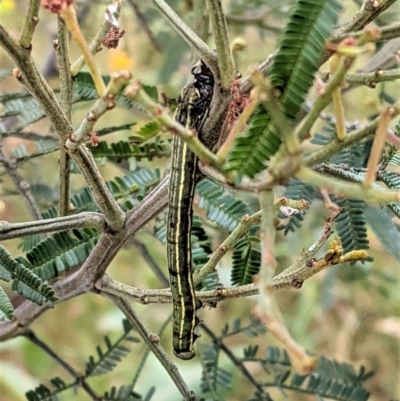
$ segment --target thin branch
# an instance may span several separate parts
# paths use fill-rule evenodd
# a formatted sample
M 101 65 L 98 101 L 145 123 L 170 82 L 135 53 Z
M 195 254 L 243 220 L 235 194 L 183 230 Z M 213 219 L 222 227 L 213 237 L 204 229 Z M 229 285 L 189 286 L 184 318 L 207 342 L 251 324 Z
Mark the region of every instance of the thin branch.
M 304 166 L 312 166 L 316 164 L 320 163 L 337 153 L 341 150 L 347 148 L 353 144 L 358 142 L 362 139 L 374 134 L 376 130 L 378 125 L 379 117 L 377 117 L 362 128 L 347 135 L 344 141 L 340 141 L 334 140 L 327 145 L 316 151 L 304 158 Z M 393 118 L 400 114 L 400 105 L 396 104 L 387 108 L 390 110 L 391 117 Z
M 104 215 L 107 222 L 111 229 L 115 231 L 120 229 L 123 227 L 125 220 L 125 214 L 118 203 L 114 198 L 107 186 L 98 169 L 90 150 L 85 145 L 81 145 L 76 151 L 70 151 L 73 159 L 78 166 L 92 194 L 94 200 L 100 210 Z
M 141 337 L 165 369 L 186 401 L 199 401 L 194 391 L 190 390 L 179 372 L 177 367 L 165 351 L 160 345 L 159 336 L 149 331 L 142 321 L 140 317 L 124 298 L 115 296 L 105 292 L 101 294 L 112 301 L 124 314 L 135 330 Z
M 337 68 L 336 69 L 329 82 L 323 89 L 322 92 L 314 103 L 312 108 L 304 119 L 295 131 L 295 135 L 299 138 L 300 142 L 308 137 L 311 129 L 317 119 L 324 108 L 331 102 L 333 93 L 335 90 L 341 83 L 352 62 L 352 58 L 346 58 L 342 57 Z
M 168 188 L 169 176 L 166 176 L 140 203 L 127 213 L 127 218 L 125 226 L 127 230 L 127 236 L 129 237 L 137 231 L 166 207 L 168 203 Z
M 224 175 L 217 170 L 203 163 L 199 163 L 200 171 L 206 176 L 210 178 L 214 181 L 227 188 L 248 192 L 258 193 L 259 189 L 259 185 L 253 180 L 247 179 L 245 176 L 240 183 L 233 183 L 228 181 Z
M 60 137 L 59 142 L 60 149 L 59 164 L 59 197 L 58 216 L 66 216 L 70 209 L 70 171 L 71 159 L 69 154 L 64 147 L 64 142 Z
M 309 373 L 315 370 L 317 360 L 306 352 L 291 336 L 286 326 L 275 297 L 273 283 L 273 277 L 276 268 L 275 247 L 275 240 L 276 230 L 275 225 L 274 200 L 273 191 L 265 191 L 260 193 L 260 205 L 262 212 L 262 220 L 260 237 L 261 241 L 261 265 L 257 285 L 260 293 L 255 311 L 257 317 L 264 323 L 267 328 L 284 346 L 290 357 L 292 364 L 300 374 L 304 374 Z
M 135 373 L 134 377 L 133 377 L 131 382 L 132 388 L 135 388 L 135 386 L 142 372 L 145 363 L 147 359 L 151 352 L 151 349 L 147 346 L 144 354 L 140 361 L 139 366 Z M 164 331 L 168 326 L 169 325 L 172 318 L 172 314 L 171 313 L 161 326 L 157 333 L 157 336 L 160 337 Z
M 99 96 L 103 96 L 106 90 L 104 82 L 101 76 L 100 71 L 95 62 L 92 54 L 87 44 L 80 28 L 78 22 L 74 6 L 72 4 L 60 10 L 60 15 L 66 24 L 68 28 L 79 47 L 84 57 L 86 63 L 88 67 L 98 94 Z
M 363 185 L 367 188 L 374 182 L 377 171 L 378 166 L 382 153 L 384 147 L 388 129 L 392 117 L 390 113 L 390 109 L 386 109 L 380 114 L 377 128 L 373 143 L 369 157 L 367 167 L 367 171 Z
M 246 105 L 240 114 L 232 129 L 228 133 L 226 138 L 218 150 L 217 154 L 220 159 L 225 160 L 236 139 L 245 128 L 247 123 L 255 109 L 260 101 L 260 91 L 254 88 L 251 92 Z
M 169 116 L 167 110 L 152 100 L 142 88 L 139 82 L 135 82 L 134 84 L 128 86 L 125 91 L 125 95 L 140 104 L 158 121 L 164 126 L 168 128 L 171 132 L 177 135 L 186 142 L 189 148 L 198 156 L 201 161 L 209 164 L 218 169 L 222 166 L 222 162 L 218 157 L 205 147 L 203 143 L 200 141 L 195 132 L 188 130 L 182 125 Z
M 356 39 L 365 38 L 370 42 L 381 42 L 391 40 L 400 37 L 400 23 L 395 23 L 387 26 L 380 27 L 376 27 L 369 29 L 368 28 L 362 31 L 352 32 L 348 32 L 341 35 L 336 35 L 334 40 L 339 42 L 347 37 L 351 37 Z
M 225 240 L 213 253 L 208 261 L 200 270 L 196 270 L 193 274 L 194 284 L 196 285 L 200 283 L 204 279 L 212 272 L 214 271 L 218 263 L 227 252 L 241 236 L 243 236 L 253 225 L 258 224 L 261 220 L 261 212 L 257 212 L 251 216 L 245 215 L 239 224 Z
M 168 5 L 164 0 L 152 0 L 156 7 L 164 17 L 178 33 L 189 45 L 208 66 L 211 70 L 215 78 L 219 77 L 218 64 L 217 56 L 213 50 L 208 47 L 206 43 L 197 36 Z
M 158 265 L 158 264 L 149 251 L 146 245 L 142 242 L 134 238 L 133 242 L 134 246 L 139 248 L 140 252 L 140 253 L 143 258 L 147 263 L 150 268 L 150 269 L 157 278 L 164 286 L 168 286 L 169 282 L 165 275 L 163 271 Z
M 108 19 L 104 19 L 99 28 L 93 40 L 89 46 L 89 51 L 93 56 L 98 53 L 102 50 L 102 42 L 111 28 L 113 24 Z M 86 62 L 84 56 L 80 56 L 72 65 L 70 70 L 73 77 L 77 75 L 84 66 Z M 120 16 L 121 6 L 121 1 L 117 1 L 113 4 L 117 6 L 116 7 L 115 12 L 112 13 L 112 17 L 116 20 L 118 20 Z M 79 20 L 79 14 L 78 17 Z
M 397 54 L 400 47 L 400 38 L 396 38 L 391 40 L 382 46 L 373 56 L 369 58 L 365 65 L 356 72 L 363 73 L 374 72 L 380 69 L 388 69 L 398 64 L 398 58 Z
M 0 23 L 0 43 L 4 48 L 11 59 L 16 63 L 19 68 L 15 70 L 14 74 L 26 86 L 33 96 L 39 103 L 53 125 L 60 137 L 65 140 L 71 137 L 72 131 L 72 127 L 58 103 L 53 91 L 38 70 L 35 64 L 31 58 L 18 44 L 8 31 Z M 100 173 L 90 152 L 87 148 L 81 146 L 77 149 L 70 152 L 71 156 L 79 168 L 86 181 L 96 203 L 104 214 L 108 224 L 112 230 L 119 230 L 124 224 L 125 218 L 125 214 L 113 197 L 106 185 Z
M 92 400 L 97 401 L 101 401 L 101 397 L 97 396 L 95 392 L 81 375 L 78 371 L 77 371 L 66 361 L 60 357 L 57 353 L 38 337 L 34 331 L 30 330 L 26 330 L 22 335 L 25 337 L 42 350 L 58 363 L 61 366 L 74 378 L 76 383 L 81 385 L 82 389 L 87 393 Z
M 259 94 L 259 101 L 271 117 L 271 119 L 279 131 L 285 145 L 287 152 L 290 156 L 298 154 L 301 152 L 299 138 L 293 133 L 293 127 L 277 102 L 273 93 L 273 88 L 271 83 L 268 79 L 264 79 L 261 73 L 257 69 L 251 73 L 250 78 L 254 85 L 260 89 Z
M 210 35 L 209 27 L 210 23 L 209 15 L 207 9 L 206 2 L 202 1 L 201 2 L 195 1 L 197 2 L 193 2 L 193 30 L 203 41 L 207 41 Z
M 4 26 L 0 23 L 0 43 L 8 55 L 12 59 L 19 69 L 14 70 L 14 74 L 27 88 L 34 98 L 38 101 L 44 112 L 49 118 L 55 129 L 60 136 L 66 139 L 72 132 L 72 127 L 68 121 L 55 96 L 53 91 L 45 80 L 40 74 L 34 62 L 29 54 L 21 48 L 16 40 L 11 33 L 6 30 Z
M 377 1 L 369 0 L 364 0 L 363 4 L 359 11 L 355 14 L 339 29 L 337 33 L 330 38 L 331 43 L 339 43 L 343 38 L 343 36 L 347 37 L 351 32 L 359 31 L 365 27 L 368 24 L 373 21 L 384 11 L 394 4 L 398 0 L 381 0 Z M 326 51 L 323 55 L 321 59 L 321 65 L 323 64 L 328 60 L 332 53 L 331 51 Z
M 222 6 L 221 0 L 206 0 L 206 4 L 208 10 L 215 43 L 218 56 L 218 64 L 222 88 L 228 90 L 235 76 L 235 68 L 234 63 L 230 49 L 226 21 Z
M 61 107 L 64 111 L 67 119 L 71 123 L 72 115 L 72 88 L 73 84 L 70 72 L 69 47 L 69 36 L 68 31 L 63 20 L 58 15 L 58 38 L 55 45 L 56 54 L 60 83 L 60 101 Z M 60 137 L 59 142 L 60 153 L 59 160 L 59 205 L 58 212 L 59 216 L 65 216 L 68 214 L 70 205 L 70 165 L 71 161 L 70 156 L 64 147 L 64 140 Z
M 243 375 L 252 386 L 262 395 L 266 396 L 265 401 L 274 401 L 270 397 L 268 393 L 266 393 L 262 387 L 254 377 L 253 375 L 240 360 L 238 360 L 230 348 L 225 345 L 222 340 L 218 338 L 208 326 L 203 324 L 199 326 L 225 354 L 232 363 Z
M 369 203 L 382 203 L 386 204 L 392 202 L 400 202 L 400 191 L 388 191 L 383 189 L 373 188 L 365 188 L 361 185 L 347 182 L 333 177 L 329 177 L 302 166 L 295 174 L 295 177 L 312 185 L 320 189 L 326 189 L 329 193 L 333 193 L 340 197 L 345 196 L 343 197 L 362 199 Z
M 105 227 L 105 220 L 103 214 L 92 212 L 84 212 L 79 214 L 68 216 L 59 217 L 51 219 L 42 220 L 38 220 L 30 222 L 12 224 L 5 221 L 0 221 L 0 239 L 1 241 L 33 235 L 63 231 L 80 228 L 93 228 L 101 232 Z
M 265 76 L 267 73 L 268 69 L 272 63 L 275 53 L 270 55 L 269 55 L 267 59 L 258 66 L 257 69 L 261 74 Z M 242 81 L 240 87 L 240 92 L 243 93 L 247 93 L 252 89 L 254 85 L 251 81 L 250 76 L 246 76 Z
M 400 67 L 395 69 L 387 70 L 383 70 L 379 69 L 376 71 L 368 73 L 347 73 L 343 79 L 349 84 L 356 84 L 365 85 L 370 87 L 374 87 L 377 83 L 396 80 L 400 79 Z
M 358 31 L 362 29 L 369 23 L 373 21 L 384 11 L 393 5 L 397 0 L 381 0 L 377 1 L 365 0 L 360 10 L 348 20 L 332 39 L 333 42 L 340 42 L 342 35 L 347 34 L 354 31 Z
M 21 177 L 17 170 L 15 162 L 10 159 L 5 153 L 2 145 L 0 142 L 0 164 L 2 164 L 17 190 L 20 194 L 33 220 L 40 220 L 41 216 L 40 211 L 32 194 L 30 189 L 30 185 Z
M 26 14 L 22 30 L 19 41 L 20 45 L 25 49 L 30 51 L 32 46 L 31 41 L 32 43 L 32 38 L 37 24 L 39 20 L 38 13 L 39 15 L 40 4 L 41 4 L 40 0 L 30 0 L 29 3 L 27 14 Z
M 79 128 L 74 133 L 71 138 L 66 141 L 66 149 L 75 149 L 90 137 L 94 138 L 94 133 L 92 132 L 95 124 L 105 112 L 115 107 L 115 98 L 124 86 L 126 86 L 132 77 L 131 73 L 127 71 L 119 71 L 121 72 L 112 73 L 110 77 L 110 82 L 107 87 L 105 92 L 93 105 L 86 115 Z M 95 139 L 91 141 L 96 145 Z

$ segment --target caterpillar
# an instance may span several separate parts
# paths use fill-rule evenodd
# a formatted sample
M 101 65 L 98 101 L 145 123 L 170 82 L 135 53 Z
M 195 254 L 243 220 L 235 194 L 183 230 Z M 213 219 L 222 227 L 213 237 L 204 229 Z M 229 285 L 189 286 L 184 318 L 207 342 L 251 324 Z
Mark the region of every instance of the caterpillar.
M 175 356 L 181 359 L 188 360 L 195 356 L 193 346 L 197 336 L 194 330 L 199 322 L 195 312 L 201 305 L 200 301 L 196 300 L 192 275 L 191 256 L 191 243 L 192 211 L 194 192 L 198 175 L 197 156 L 189 150 L 185 142 L 175 135 L 173 139 L 172 158 L 168 192 L 169 204 L 167 223 L 167 252 L 168 266 L 173 303 L 173 348 Z M 207 117 L 213 94 L 214 81 L 212 73 L 202 60 L 199 65 L 193 68 L 194 82 L 187 85 L 182 89 L 178 101 L 178 107 L 174 119 L 189 129 L 194 129 L 202 140 L 202 127 Z

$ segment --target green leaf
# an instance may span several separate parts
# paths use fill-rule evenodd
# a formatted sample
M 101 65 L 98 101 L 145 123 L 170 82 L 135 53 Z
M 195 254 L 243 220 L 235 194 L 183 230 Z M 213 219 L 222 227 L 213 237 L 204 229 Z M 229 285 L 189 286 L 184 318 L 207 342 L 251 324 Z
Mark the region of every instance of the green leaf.
M 9 298 L 2 287 L 0 287 L 0 321 L 8 320 L 12 320 L 14 317 L 14 308 Z
M 117 365 L 131 350 L 122 344 L 124 341 L 139 342 L 139 339 L 129 336 L 133 326 L 127 324 L 127 320 L 123 320 L 123 332 L 117 340 L 113 344 L 106 335 L 104 338 L 106 345 L 106 349 L 105 353 L 99 345 L 96 348 L 98 356 L 97 362 L 94 357 L 90 356 L 86 366 L 86 377 L 100 375 L 107 373 L 113 370 Z
M 314 80 L 314 76 L 319 67 L 321 57 L 326 41 L 337 22 L 341 4 L 336 0 L 300 0 L 296 4 L 280 41 L 279 49 L 273 59 L 268 75 L 274 87 L 282 93 L 280 100 L 284 112 L 290 120 L 294 120 L 301 107 Z M 250 120 L 249 126 L 245 133 L 238 137 L 228 155 L 226 165 L 226 171 L 234 170 L 249 177 L 253 178 L 266 167 L 266 164 L 279 148 L 281 143 L 281 135 L 271 120 L 268 114 L 263 108 L 259 107 L 255 112 Z
M 261 262 L 261 253 L 259 249 L 256 245 L 260 240 L 256 237 L 246 235 L 235 242 L 232 258 L 232 262 L 231 281 L 232 285 L 243 285 L 252 283 L 254 275 L 258 274 Z
M 73 90 L 73 102 L 85 101 L 90 100 L 94 100 L 98 98 L 98 94 L 96 89 L 92 78 L 90 73 L 86 72 L 80 72 L 74 77 Z M 128 109 L 132 108 L 133 102 L 123 94 L 125 88 L 122 88 L 115 98 L 115 101 L 118 106 Z M 107 76 L 102 76 L 103 80 L 106 85 L 110 82 L 110 75 L 105 75 Z
M 268 75 L 274 87 L 280 89 L 283 94 L 281 101 L 285 112 L 288 117 L 295 118 L 314 80 L 314 76 L 320 65 L 321 55 L 326 42 L 337 23 L 339 13 L 342 7 L 339 1 L 335 0 L 298 0 L 280 41 L 279 49 L 273 60 Z
M 100 141 L 95 147 L 89 146 L 95 158 L 104 158 L 118 162 L 132 158 L 134 158 L 139 161 L 142 159 L 146 159 L 150 161 L 155 158 L 168 157 L 170 154 L 170 145 L 158 138 L 157 137 L 156 141 L 139 145 L 124 141 L 114 142 L 109 145 L 106 141 Z
M 74 267 L 77 266 L 85 261 L 96 244 L 99 237 L 98 232 L 92 229 L 75 229 L 71 233 L 65 232 L 56 233 L 38 243 L 31 251 L 26 254 L 26 260 L 21 257 L 15 259 L 21 263 L 28 264 L 34 273 L 43 280 L 49 280 L 57 277 L 60 273 L 65 272 Z
M 346 253 L 353 250 L 368 249 L 369 245 L 367 234 L 366 222 L 364 213 L 365 209 L 365 205 L 364 201 L 357 199 L 348 199 L 346 198 L 338 199 L 332 195 L 332 200 L 340 207 L 345 209 L 335 220 L 335 225 L 343 247 L 344 252 Z
M 234 198 L 226 192 L 224 188 L 210 180 L 206 179 L 196 185 L 196 193 L 200 196 L 198 205 L 199 207 L 207 210 L 207 219 L 230 231 L 232 231 L 238 224 L 243 216 L 247 214 L 251 214 L 249 207 L 243 202 Z
M 142 143 L 154 137 L 160 133 L 161 127 L 160 123 L 156 120 L 152 120 L 141 127 L 134 135 L 129 138 L 130 139 L 138 143 Z
M 248 127 L 245 132 L 239 135 L 228 155 L 224 169 L 227 172 L 233 170 L 252 178 L 265 167 L 265 163 L 277 152 L 281 144 L 281 140 L 277 132 L 269 129 L 271 119 L 265 110 L 260 105 L 253 114 L 250 120 Z
M 376 207 L 368 207 L 364 209 L 364 213 L 367 223 L 372 229 L 377 237 L 384 247 L 389 253 L 393 258 L 400 262 L 400 235 L 399 231 L 393 222 L 389 215 L 387 210 Z
M 42 384 L 41 384 L 33 390 L 28 391 L 25 395 L 29 401 L 59 401 L 58 395 L 73 386 L 71 384 L 67 385 L 61 378 L 55 377 L 49 380 L 54 387 L 53 391 L 48 387 Z

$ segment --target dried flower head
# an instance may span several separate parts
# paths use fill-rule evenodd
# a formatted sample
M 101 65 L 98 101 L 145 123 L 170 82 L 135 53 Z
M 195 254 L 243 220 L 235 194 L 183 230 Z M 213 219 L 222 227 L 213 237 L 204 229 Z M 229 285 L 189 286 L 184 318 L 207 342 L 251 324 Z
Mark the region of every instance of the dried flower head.
M 73 0 L 42 0 L 41 4 L 43 8 L 50 10 L 53 13 L 58 13 L 62 10 L 66 8 L 70 5 L 72 4 Z
M 104 38 L 102 42 L 105 47 L 110 49 L 111 48 L 117 49 L 119 43 L 119 39 L 122 38 L 125 33 L 125 30 L 121 30 L 118 28 L 114 26 L 112 26 L 105 37 Z

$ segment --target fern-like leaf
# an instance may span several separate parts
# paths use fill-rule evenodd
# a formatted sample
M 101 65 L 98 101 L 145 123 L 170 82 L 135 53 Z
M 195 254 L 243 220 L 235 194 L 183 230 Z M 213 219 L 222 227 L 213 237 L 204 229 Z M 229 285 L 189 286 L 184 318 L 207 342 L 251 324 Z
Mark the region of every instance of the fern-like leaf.
M 96 349 L 98 356 L 97 362 L 94 357 L 90 355 L 86 368 L 86 377 L 105 374 L 113 370 L 116 366 L 130 351 L 130 349 L 121 343 L 128 341 L 136 343 L 140 341 L 135 337 L 130 336 L 132 326 L 124 319 L 123 324 L 124 332 L 113 344 L 107 336 L 104 337 L 106 345 L 106 349 L 105 353 L 99 345 Z
M 103 397 L 102 400 L 105 401 L 142 401 L 143 399 L 141 395 L 134 392 L 133 389 L 133 385 L 129 385 L 125 386 L 123 385 L 118 388 L 117 389 L 114 385 L 109 392 L 105 392 Z
M 258 274 L 261 261 L 261 253 L 257 245 L 259 243 L 259 239 L 255 236 L 245 235 L 235 243 L 232 259 L 231 281 L 232 285 L 241 285 L 250 284 L 253 280 L 254 275 Z
M 290 360 L 285 350 L 274 347 L 268 347 L 265 359 L 261 361 L 261 365 L 271 378 L 264 385 L 278 388 L 284 394 L 285 389 L 299 391 L 317 396 L 319 398 L 326 398 L 339 401 L 366 401 L 369 397 L 369 393 L 364 387 L 364 381 L 371 376 L 372 372 L 366 372 L 362 366 L 357 374 L 350 365 L 331 360 L 320 356 L 317 370 L 313 373 L 308 375 L 299 375 L 292 369 Z M 248 352 L 245 360 L 253 360 L 256 356 L 253 352 Z
M 161 127 L 160 123 L 156 120 L 152 120 L 144 125 L 132 136 L 129 139 L 134 141 L 136 143 L 142 143 L 151 139 L 158 135 L 159 135 L 160 131 L 161 131 Z
M 12 278 L 13 280 L 11 289 L 18 292 L 20 294 L 31 301 L 41 306 L 43 302 L 47 302 L 49 306 L 53 306 L 57 299 L 52 288 L 41 280 L 35 273 L 30 270 L 30 265 L 24 263 L 17 258 L 13 259 L 5 248 L 0 245 L 0 269 L 1 279 L 8 281 Z
M 210 180 L 205 179 L 196 186 L 196 193 L 200 196 L 198 206 L 207 210 L 207 219 L 230 231 L 234 229 L 240 221 L 243 216 L 251 213 L 249 207 L 242 201 L 234 199 L 230 194 L 226 193 L 222 187 Z
M 265 167 L 265 163 L 277 152 L 282 141 L 276 131 L 269 130 L 270 118 L 266 111 L 261 106 L 256 109 L 251 118 L 249 125 L 245 132 L 238 137 L 228 155 L 224 170 L 227 171 L 235 170 L 242 174 L 252 178 Z
M 40 106 L 35 99 L 32 98 L 30 94 L 24 93 L 17 93 L 15 94 L 4 94 L 0 95 L 0 101 L 2 105 L 2 114 L 0 114 L 0 119 L 5 117 L 16 116 L 20 124 L 27 126 L 32 124 L 40 120 L 45 117 L 45 116 Z M 8 130 L 0 126 L 1 132 L 5 132 Z
M 147 143 L 141 145 L 133 144 L 126 141 L 121 141 L 109 144 L 105 141 L 100 141 L 96 147 L 90 147 L 93 155 L 96 158 L 104 158 L 118 162 L 132 158 L 135 158 L 138 162 L 142 159 L 147 159 L 150 161 L 155 158 L 168 157 L 170 154 L 170 145 L 159 139 L 153 142 Z
M 322 52 L 326 41 L 337 23 L 341 5 L 337 0 L 301 0 L 296 3 L 280 43 L 279 49 L 273 60 L 269 73 L 272 84 L 283 93 L 281 100 L 286 115 L 291 118 L 295 118 L 314 80 L 314 76 L 319 67 Z
M 58 377 L 53 377 L 50 381 L 54 388 L 55 389 L 51 389 L 43 384 L 40 385 L 33 390 L 28 391 L 25 395 L 29 401 L 59 401 L 58 395 L 64 391 L 72 387 L 74 385 L 72 384 L 67 385 L 63 380 Z
M 368 140 L 363 142 L 357 143 L 344 149 L 330 158 L 328 163 L 336 165 L 345 165 L 349 167 L 363 167 L 369 154 L 370 148 Z M 315 133 L 311 141 L 312 144 L 325 146 L 334 140 L 336 136 L 336 130 L 335 121 L 330 121 L 328 125 L 324 126 L 321 133 Z M 346 131 L 349 133 L 354 131 L 360 128 L 358 121 L 353 123 L 346 123 Z
M 140 194 L 142 198 L 149 192 L 150 188 L 158 183 L 160 178 L 160 173 L 158 169 L 151 170 L 143 168 L 137 171 L 133 172 L 121 177 L 117 177 L 113 180 L 105 182 L 107 186 L 114 198 L 118 200 L 123 198 L 127 198 L 133 194 Z M 85 188 L 78 193 L 72 196 L 71 200 L 75 213 L 79 213 L 85 211 L 97 211 L 98 208 L 93 199 L 89 188 Z M 53 207 L 41 213 L 44 219 L 54 218 L 57 217 L 57 207 Z
M 74 229 L 70 234 L 66 232 L 56 233 L 38 243 L 39 244 L 26 254 L 26 260 L 21 257 L 16 259 L 20 262 L 25 264 L 29 263 L 30 269 L 39 277 L 43 280 L 49 280 L 57 277 L 59 274 L 79 265 L 85 261 L 96 244 L 99 237 L 98 232 L 92 229 Z
M 380 171 L 378 175 L 378 179 L 386 184 L 389 189 L 393 190 L 400 190 L 400 177 L 399 173 L 395 172 L 387 171 Z M 396 216 L 400 218 L 400 203 L 396 202 L 395 202 L 388 204 L 391 209 L 396 215 Z
M 98 98 L 98 94 L 92 79 L 90 73 L 84 72 L 80 72 L 74 77 L 73 94 L 73 101 L 76 102 L 90 100 L 94 100 Z M 129 98 L 124 95 L 124 88 L 122 88 L 120 92 L 116 95 L 115 100 L 116 104 L 121 107 L 128 109 L 132 108 L 135 105 L 138 109 L 142 110 L 142 107 L 132 102 Z M 153 100 L 158 101 L 158 95 L 157 88 L 153 86 L 143 85 L 142 84 L 142 88 L 151 96 Z M 110 76 L 102 76 L 103 80 L 107 85 L 110 80 Z
M 250 322 L 246 325 L 242 325 L 242 321 L 239 318 L 232 320 L 230 327 L 227 323 L 222 330 L 222 337 L 224 338 L 238 334 L 242 333 L 243 334 L 250 338 L 253 338 L 266 333 L 265 326 L 257 319 L 251 316 L 249 318 Z
M 229 389 L 231 388 L 232 378 L 232 374 L 228 371 L 218 366 L 218 356 L 219 352 L 213 345 L 203 344 L 200 348 L 199 354 L 202 360 L 202 364 L 203 368 L 201 380 L 201 389 L 203 393 L 213 392 L 214 394 L 217 389 L 217 386 L 221 386 L 222 388 Z
M 356 199 L 348 199 L 344 198 L 340 199 L 336 199 L 332 196 L 332 200 L 340 207 L 345 209 L 335 220 L 335 225 L 343 247 L 344 252 L 346 253 L 353 250 L 365 249 L 369 249 L 369 242 L 367 236 L 367 232 L 366 221 L 364 215 L 365 204 L 364 201 Z
M 12 304 L 9 298 L 2 287 L 0 287 L 0 321 L 8 320 L 12 320 L 14 317 L 14 309 Z
M 282 93 L 280 101 L 284 112 L 290 120 L 294 120 L 302 105 L 309 90 L 313 83 L 315 74 L 318 69 L 321 56 L 325 43 L 337 21 L 341 5 L 337 0 L 301 0 L 296 3 L 280 42 L 279 49 L 272 62 L 268 75 L 274 87 Z M 236 140 L 227 159 L 227 170 L 235 170 L 252 178 L 265 168 L 266 163 L 277 151 L 281 142 L 281 135 L 266 111 L 260 107 L 251 118 L 247 131 Z

